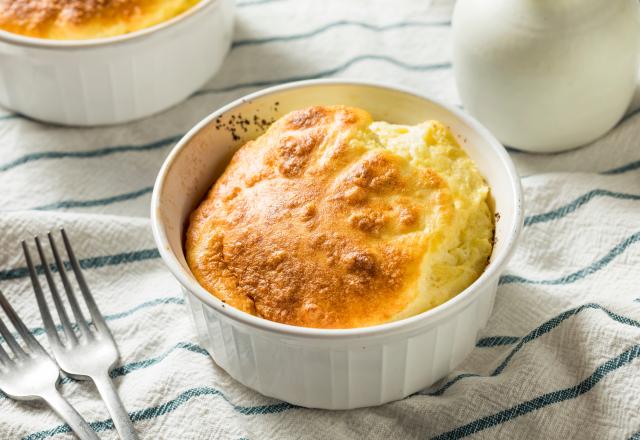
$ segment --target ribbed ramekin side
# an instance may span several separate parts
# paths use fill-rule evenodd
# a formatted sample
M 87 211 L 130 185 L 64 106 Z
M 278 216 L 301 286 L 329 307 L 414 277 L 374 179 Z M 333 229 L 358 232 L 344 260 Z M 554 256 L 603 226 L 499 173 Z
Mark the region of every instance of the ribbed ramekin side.
M 441 379 L 461 363 L 464 359 L 474 348 L 479 330 L 484 327 L 491 313 L 497 284 L 493 283 L 483 287 L 474 301 L 464 308 L 432 328 L 418 333 L 408 338 L 407 343 L 408 347 L 407 354 L 405 381 L 402 398 L 424 389 Z
M 361 338 L 318 339 L 271 334 L 232 320 L 200 302 L 194 295 L 187 294 L 201 342 L 210 352 L 216 363 L 241 383 L 265 395 L 306 407 L 330 409 L 346 409 L 378 405 L 403 398 L 431 385 L 454 369 L 474 348 L 478 332 L 485 324 L 491 312 L 497 285 L 493 282 L 484 287 L 475 300 L 459 311 L 434 325 L 428 323 L 409 332 Z

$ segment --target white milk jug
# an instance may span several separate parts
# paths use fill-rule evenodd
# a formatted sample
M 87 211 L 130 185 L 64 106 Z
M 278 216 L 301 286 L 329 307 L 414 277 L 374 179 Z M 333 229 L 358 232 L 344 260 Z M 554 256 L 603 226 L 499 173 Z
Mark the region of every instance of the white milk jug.
M 454 71 L 459 92 L 465 109 L 487 126 L 504 144 L 527 151 L 548 152 L 565 150 L 586 144 L 605 134 L 622 118 L 634 94 L 640 50 L 640 15 L 637 0 L 458 0 L 453 15 L 453 49 Z

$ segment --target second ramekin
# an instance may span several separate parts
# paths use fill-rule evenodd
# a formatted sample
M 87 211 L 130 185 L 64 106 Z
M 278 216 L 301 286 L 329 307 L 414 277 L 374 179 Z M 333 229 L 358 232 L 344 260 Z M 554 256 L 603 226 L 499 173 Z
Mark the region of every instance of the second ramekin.
M 119 36 L 92 40 L 62 41 L 26 37 L 0 30 L 0 105 L 35 119 L 59 124 L 88 126 L 122 123 L 148 116 L 163 110 L 185 99 L 205 83 L 220 67 L 232 41 L 234 0 L 203 0 L 198 5 L 178 16 L 150 28 Z
M 158 176 L 153 193 L 151 213 L 154 236 L 162 258 L 182 285 L 191 308 L 200 339 L 217 364 L 238 381 L 263 394 L 302 406 L 329 409 L 345 409 L 378 405 L 405 397 L 430 385 L 450 372 L 474 347 L 478 331 L 485 325 L 491 313 L 499 277 L 515 246 L 523 221 L 523 206 L 520 182 L 509 156 L 497 140 L 477 122 L 457 109 L 441 104 L 408 90 L 372 83 L 318 80 L 283 85 L 249 95 L 222 108 L 203 120 L 178 143 L 166 160 Z M 499 219 L 496 225 L 496 243 L 487 269 L 475 283 L 450 301 L 414 317 L 377 326 L 339 330 L 304 328 L 268 321 L 227 306 L 200 286 L 189 270 L 183 253 L 183 238 L 188 217 L 223 170 L 235 150 L 264 131 L 269 122 L 293 110 L 309 106 L 339 104 L 361 107 L 369 111 L 375 119 L 395 123 L 414 124 L 429 119 L 437 119 L 450 126 L 490 184 Z

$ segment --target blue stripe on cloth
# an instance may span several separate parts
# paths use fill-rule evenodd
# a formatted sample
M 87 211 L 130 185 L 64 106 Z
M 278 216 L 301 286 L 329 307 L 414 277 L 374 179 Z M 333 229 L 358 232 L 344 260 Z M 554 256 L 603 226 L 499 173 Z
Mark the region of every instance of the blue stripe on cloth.
M 624 200 L 632 200 L 636 201 L 640 200 L 640 195 L 630 194 L 610 191 L 602 189 L 594 189 L 569 203 L 559 208 L 542 214 L 532 215 L 525 218 L 524 225 L 529 226 L 534 224 L 546 222 L 559 219 L 573 212 L 597 197 L 607 197 Z
M 640 431 L 637 432 L 631 435 L 628 440 L 640 440 Z
M 451 68 L 451 63 L 447 62 L 430 64 L 409 64 L 387 56 L 375 55 L 362 55 L 353 58 L 342 64 L 334 68 L 310 74 L 272 80 L 242 83 L 225 87 L 204 89 L 196 92 L 191 96 L 205 95 L 204 94 L 229 92 L 245 88 L 249 88 L 264 87 L 289 82 L 321 78 L 332 76 L 345 70 L 355 64 L 364 61 L 381 61 L 392 64 L 403 69 L 417 71 L 427 71 Z
M 492 337 L 486 337 L 481 339 L 476 343 L 476 347 L 482 348 L 508 345 L 512 345 L 519 341 L 521 337 L 505 336 L 494 336 Z
M 640 345 L 636 345 L 601 365 L 589 376 L 575 386 L 550 392 L 491 415 L 476 420 L 432 438 L 432 440 L 453 440 L 463 438 L 478 432 L 507 422 L 526 414 L 543 408 L 547 406 L 576 398 L 588 392 L 609 374 L 630 363 L 640 355 Z
M 107 266 L 112 266 L 160 258 L 159 251 L 155 248 L 150 248 L 136 251 L 126 252 L 108 255 L 84 258 L 79 259 L 79 264 L 82 269 L 88 269 L 99 268 Z M 29 273 L 27 267 L 20 267 L 12 269 L 0 271 L 0 281 L 3 281 L 28 277 Z M 42 266 L 37 266 L 36 269 L 39 274 L 43 274 Z M 65 268 L 70 269 L 68 262 L 65 262 Z
M 189 389 L 179 394 L 176 398 L 156 406 L 135 411 L 128 413 L 133 423 L 157 418 L 173 412 L 194 398 L 205 396 L 220 397 L 230 405 L 234 411 L 245 416 L 274 414 L 300 407 L 283 402 L 270 405 L 248 406 L 243 406 L 232 403 L 226 395 L 221 391 L 214 388 L 204 386 Z M 71 432 L 70 427 L 64 423 L 53 428 L 37 432 L 24 437 L 23 440 L 41 440 L 52 437 L 59 434 Z M 94 431 L 101 432 L 115 429 L 111 418 L 106 420 L 90 422 L 90 425 Z
M 618 244 L 603 257 L 590 265 L 582 269 L 568 275 L 556 279 L 540 280 L 533 280 L 515 275 L 504 275 L 500 277 L 499 283 L 500 285 L 516 283 L 543 285 L 558 285 L 574 283 L 594 273 L 599 271 L 608 265 L 616 257 L 624 252 L 631 245 L 640 240 L 640 232 L 637 232 L 624 240 Z
M 185 305 L 185 300 L 180 296 L 170 296 L 158 298 L 144 302 L 130 309 L 124 311 L 111 314 L 105 316 L 105 320 L 109 321 L 121 319 L 132 315 L 138 311 L 144 309 L 161 305 L 172 304 L 181 305 Z
M 621 166 L 605 171 L 597 172 L 598 175 L 616 175 L 625 173 L 640 168 L 640 159 Z M 546 173 L 542 173 L 540 174 L 532 174 L 528 175 L 520 176 L 521 179 L 525 179 L 537 177 Z
M 640 328 L 640 323 L 636 320 L 617 314 L 598 304 L 594 303 L 589 303 L 584 305 L 568 310 L 558 315 L 535 329 L 522 338 L 500 365 L 492 372 L 491 376 L 495 376 L 501 373 L 507 366 L 515 354 L 525 345 L 529 342 L 538 338 L 543 335 L 548 333 L 553 329 L 557 327 L 568 318 L 574 316 L 587 309 L 594 309 L 604 312 L 608 317 L 617 322 L 634 327 Z
M 451 25 L 450 21 L 429 22 L 407 21 L 384 25 L 375 25 L 365 22 L 349 20 L 340 20 L 323 25 L 316 29 L 304 33 L 275 36 L 261 38 L 243 39 L 234 41 L 232 47 L 235 48 L 244 46 L 265 44 L 277 42 L 287 42 L 314 37 L 331 29 L 339 27 L 358 27 L 377 32 L 382 32 L 390 30 L 412 27 L 447 27 Z
M 449 388 L 460 380 L 467 378 L 474 377 L 482 377 L 482 375 L 475 373 L 461 373 L 450 380 L 436 390 L 431 392 L 419 392 L 415 395 L 438 396 L 443 394 Z
M 168 297 L 164 297 L 158 298 L 144 302 L 130 309 L 120 312 L 104 315 L 105 321 L 112 321 L 121 319 L 135 314 L 137 311 L 156 306 L 170 304 L 185 305 L 185 300 L 180 296 L 170 296 Z M 41 327 L 33 327 L 28 330 L 35 336 L 45 334 L 45 329 Z M 63 330 L 61 325 L 57 325 L 56 327 L 59 332 Z M 77 328 L 77 323 L 72 323 L 72 327 Z M 0 336 L 0 343 L 5 339 Z M 87 323 L 91 325 L 91 322 Z
M 520 351 L 525 345 L 548 333 L 557 327 L 569 318 L 577 315 L 585 310 L 593 309 L 604 312 L 608 317 L 617 322 L 635 327 L 640 329 L 640 322 L 630 318 L 617 314 L 598 304 L 594 303 L 589 303 L 567 310 L 552 318 L 546 321 L 521 338 L 516 338 L 519 342 L 509 353 L 503 361 L 488 377 L 494 377 L 501 373 L 508 365 L 516 353 Z M 467 377 L 486 377 L 479 374 L 471 373 L 464 373 L 454 377 L 439 388 L 432 392 L 419 392 L 418 394 L 423 395 L 438 396 L 442 394 L 449 388 L 458 381 Z
M 600 173 L 600 174 L 607 175 L 616 175 L 626 173 L 626 172 L 635 170 L 640 168 L 640 160 L 637 160 L 630 163 L 611 169 Z
M 65 200 L 35 207 L 30 209 L 37 210 L 50 210 L 74 208 L 85 208 L 101 206 L 106 206 L 112 204 L 135 199 L 151 193 L 153 190 L 153 186 L 149 186 L 132 192 L 117 195 L 104 198 L 88 200 Z
M 209 357 L 209 353 L 203 348 L 195 344 L 187 342 L 180 342 L 165 352 L 158 356 L 140 361 L 133 362 L 114 368 L 110 373 L 110 378 L 115 378 L 127 375 L 135 371 L 148 368 L 158 364 L 168 357 L 172 353 L 180 349 L 186 351 L 199 354 L 204 356 Z M 68 376 L 64 376 L 60 381 L 62 385 L 79 381 Z M 1 391 L 0 393 L 0 400 L 7 398 Z
M 10 162 L 0 165 L 0 173 L 24 164 L 35 161 L 44 160 L 74 158 L 96 158 L 118 153 L 150 151 L 159 149 L 175 143 L 183 136 L 177 135 L 140 145 L 124 145 L 77 151 L 48 151 L 28 154 L 20 157 Z
M 209 353 L 203 348 L 196 344 L 188 342 L 180 342 L 165 352 L 158 356 L 140 361 L 129 363 L 113 369 L 110 373 L 111 378 L 114 378 L 127 375 L 135 371 L 148 368 L 161 362 L 169 356 L 170 354 L 179 349 L 209 357 Z

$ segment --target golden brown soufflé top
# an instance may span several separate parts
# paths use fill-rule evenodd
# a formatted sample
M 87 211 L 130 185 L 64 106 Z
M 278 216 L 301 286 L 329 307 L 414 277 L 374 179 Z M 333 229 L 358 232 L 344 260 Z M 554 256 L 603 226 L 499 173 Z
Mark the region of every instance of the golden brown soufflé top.
M 201 204 L 192 214 L 186 237 L 186 257 L 191 270 L 201 285 L 229 305 L 273 321 L 300 326 L 326 328 L 347 328 L 368 326 L 414 315 L 446 301 L 472 283 L 485 269 L 493 244 L 493 216 L 488 203 L 489 189 L 474 165 L 445 126 L 433 120 L 409 127 L 373 121 L 365 110 L 341 106 L 324 106 L 295 111 L 277 120 L 263 135 L 240 148 Z
M 197 4 L 201 0 L 0 0 L 0 29 L 27 36 L 47 39 L 80 40 L 109 37 L 125 34 L 149 27 L 170 19 Z

